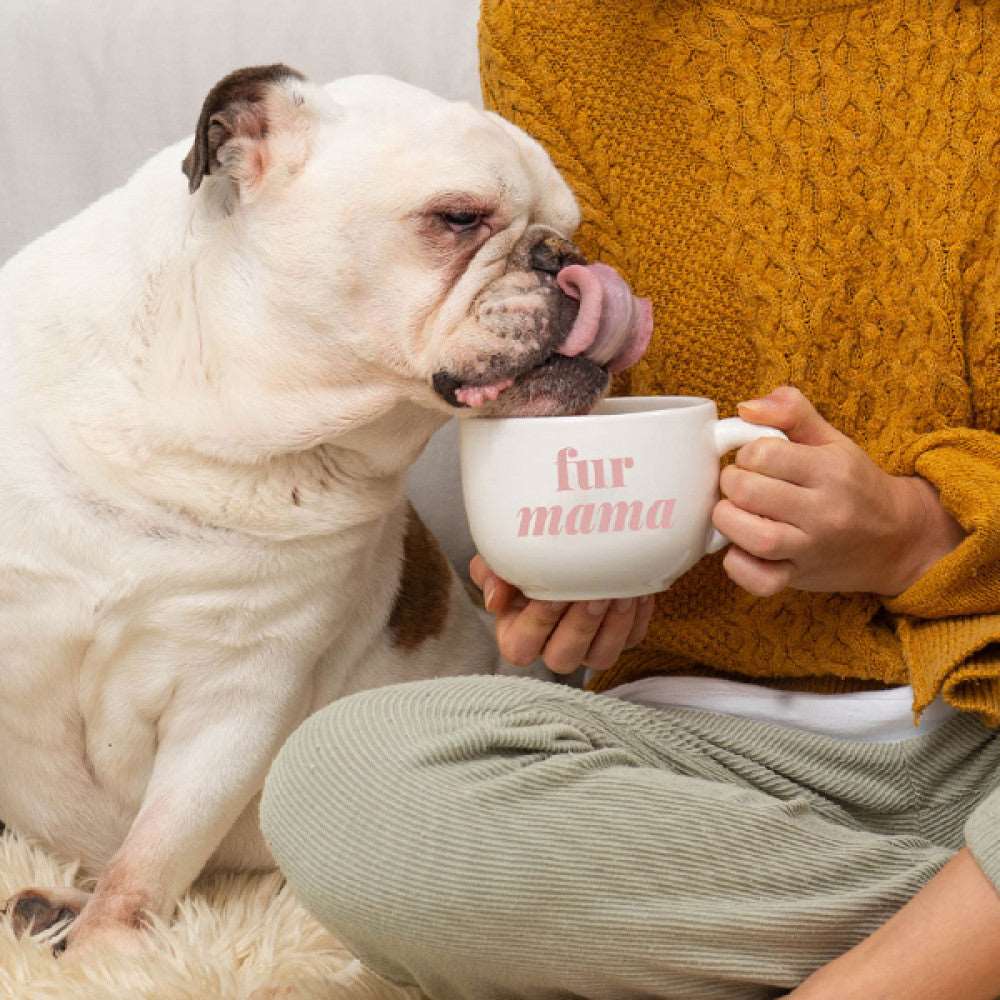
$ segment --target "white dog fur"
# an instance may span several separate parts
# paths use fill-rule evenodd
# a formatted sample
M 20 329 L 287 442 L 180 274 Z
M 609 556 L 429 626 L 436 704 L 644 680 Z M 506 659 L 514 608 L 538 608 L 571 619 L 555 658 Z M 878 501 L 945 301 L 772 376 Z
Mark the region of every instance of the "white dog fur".
M 321 89 L 280 66 L 230 76 L 209 94 L 196 136 L 155 156 L 123 186 L 18 254 L 0 272 L 0 820 L 98 876 L 92 896 L 34 891 L 14 900 L 39 927 L 82 909 L 69 934 L 70 952 L 138 926 L 144 912 L 166 915 L 201 870 L 266 868 L 273 863 L 257 827 L 257 796 L 276 750 L 307 714 L 349 692 L 399 681 L 496 668 L 495 645 L 404 499 L 404 474 L 435 430 L 456 410 L 455 385 L 488 383 L 506 365 L 530 367 L 551 349 L 549 327 L 559 309 L 550 280 L 523 263 L 538 242 L 571 235 L 580 220 L 573 197 L 538 144 L 501 119 L 382 77 L 349 78 Z M 606 386 L 586 377 L 533 377 L 530 372 L 486 412 L 572 412 L 590 405 Z

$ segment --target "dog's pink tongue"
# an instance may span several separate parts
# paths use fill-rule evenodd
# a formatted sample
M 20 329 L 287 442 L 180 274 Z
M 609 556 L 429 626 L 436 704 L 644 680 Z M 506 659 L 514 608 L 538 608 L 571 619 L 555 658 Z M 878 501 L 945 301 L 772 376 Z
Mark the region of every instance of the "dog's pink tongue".
M 640 359 L 649 345 L 653 324 L 650 300 L 636 298 L 623 278 L 609 265 L 597 263 L 587 265 L 571 264 L 558 272 L 557 281 L 563 292 L 580 302 L 577 318 L 558 353 L 572 357 L 581 355 L 612 372 L 622 371 Z

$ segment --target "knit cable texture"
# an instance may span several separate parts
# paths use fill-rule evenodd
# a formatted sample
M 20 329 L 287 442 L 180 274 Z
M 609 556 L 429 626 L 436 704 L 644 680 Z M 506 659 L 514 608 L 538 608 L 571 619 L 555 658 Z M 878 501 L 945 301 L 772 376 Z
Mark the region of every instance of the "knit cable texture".
M 479 32 L 485 102 L 541 140 L 579 197 L 584 219 L 578 238 L 585 252 L 618 268 L 655 304 L 656 330 L 651 350 L 617 386 L 624 393 L 709 395 L 728 416 L 739 402 L 786 383 L 798 386 L 823 414 L 891 474 L 922 474 L 939 489 L 943 503 L 971 534 L 902 596 L 883 602 L 873 595 L 788 592 L 766 599 L 753 598 L 727 580 L 719 556 L 706 558 L 659 598 L 648 640 L 595 683 L 600 689 L 658 671 L 707 669 L 757 679 L 800 678 L 804 686 L 834 690 L 849 681 L 915 685 L 917 712 L 937 695 L 1000 725 L 1000 376 L 998 204 L 1000 173 L 1000 6 L 990 0 L 883 0 L 868 5 L 810 0 L 748 0 L 725 5 L 683 0 L 484 0 Z

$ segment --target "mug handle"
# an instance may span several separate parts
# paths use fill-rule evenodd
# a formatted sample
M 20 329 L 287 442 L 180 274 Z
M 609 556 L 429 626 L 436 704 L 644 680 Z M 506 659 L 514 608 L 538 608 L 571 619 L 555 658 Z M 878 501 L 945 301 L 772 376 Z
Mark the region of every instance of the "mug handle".
M 712 435 L 717 453 L 720 458 L 727 453 L 760 438 L 770 437 L 788 440 L 787 435 L 778 429 L 748 422 L 737 416 L 716 421 L 712 429 Z M 730 540 L 713 526 L 705 554 L 717 552 L 729 544 Z

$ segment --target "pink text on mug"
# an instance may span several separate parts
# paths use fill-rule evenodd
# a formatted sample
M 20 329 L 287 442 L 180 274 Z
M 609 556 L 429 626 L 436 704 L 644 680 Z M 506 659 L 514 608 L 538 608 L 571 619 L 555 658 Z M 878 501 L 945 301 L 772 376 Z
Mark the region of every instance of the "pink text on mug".
M 598 533 L 670 529 L 676 499 L 657 499 L 647 506 L 640 500 L 628 500 L 578 503 L 566 510 L 562 504 L 520 508 L 517 514 L 518 522 L 517 537 L 549 535 L 584 535 Z M 626 489 L 625 471 L 635 467 L 635 459 L 629 456 L 589 459 L 579 459 L 577 449 L 563 446 L 556 454 L 556 492 L 619 489 Z

